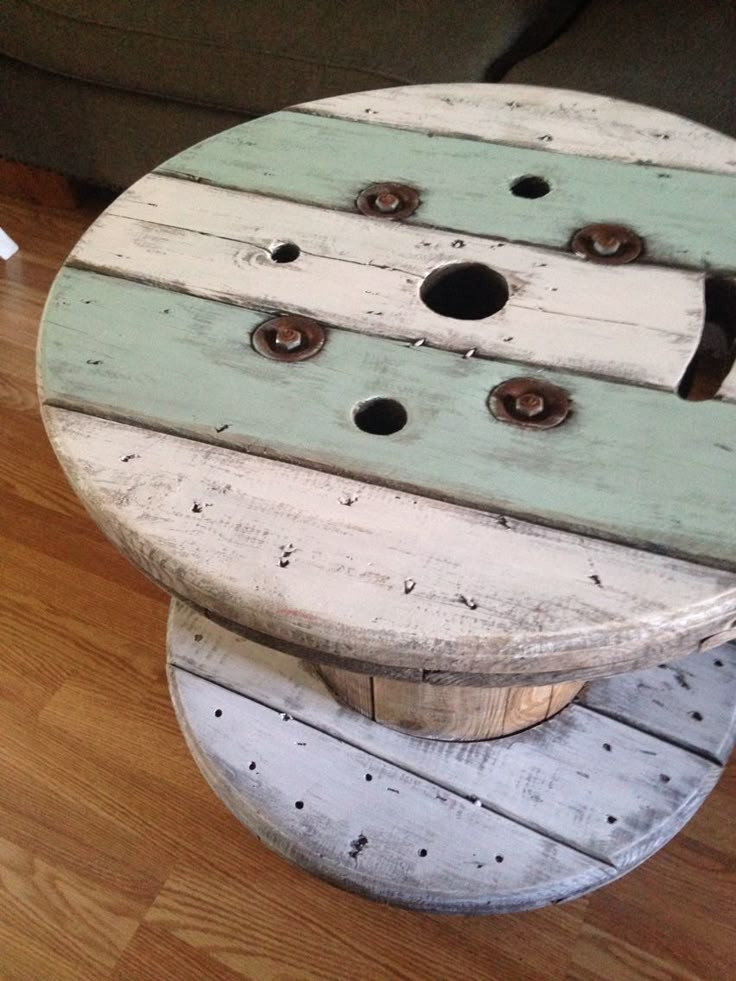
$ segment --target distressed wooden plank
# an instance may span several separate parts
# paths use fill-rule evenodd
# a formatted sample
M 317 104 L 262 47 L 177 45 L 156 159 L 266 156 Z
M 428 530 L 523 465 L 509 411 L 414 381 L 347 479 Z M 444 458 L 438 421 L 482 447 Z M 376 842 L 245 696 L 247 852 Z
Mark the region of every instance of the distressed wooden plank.
M 655 108 L 595 94 L 545 87 L 510 84 L 442 83 L 345 94 L 302 105 L 300 111 L 381 125 L 451 135 L 458 134 L 480 140 L 541 149 L 554 153 L 564 153 L 659 166 L 731 174 L 736 173 L 736 147 L 732 138 L 676 115 Z
M 401 180 L 420 188 L 422 205 L 407 222 L 566 249 L 574 230 L 595 221 L 613 221 L 635 228 L 646 241 L 648 258 L 653 262 L 699 268 L 736 269 L 736 194 L 732 175 L 633 165 L 618 161 L 582 157 L 381 126 L 290 111 L 284 111 L 243 124 L 180 153 L 157 170 L 219 185 L 350 211 L 360 189 L 378 180 Z M 515 179 L 531 175 L 541 177 L 550 185 L 550 193 L 533 201 L 510 193 Z
M 56 282 L 46 313 L 39 359 L 45 401 L 102 414 L 370 480 L 477 507 L 486 508 L 731 569 L 736 568 L 736 525 L 722 518 L 732 505 L 736 464 L 733 404 L 687 403 L 670 394 L 550 371 L 546 376 L 571 394 L 574 412 L 564 426 L 545 432 L 530 432 L 492 419 L 485 402 L 500 382 L 534 369 L 409 346 L 396 341 L 333 330 L 322 353 L 309 361 L 288 365 L 262 358 L 249 346 L 249 333 L 264 315 L 80 270 L 65 270 Z M 351 416 L 355 406 L 374 397 L 399 398 L 409 415 L 406 427 L 387 438 L 359 431 Z
M 659 670 L 637 671 L 620 676 L 613 681 L 603 680 L 584 689 L 579 698 L 580 703 L 615 718 L 622 718 L 646 731 L 677 743 L 725 764 L 732 751 L 736 734 L 736 703 L 732 695 L 736 689 L 736 646 L 726 644 L 686 659 L 659 666 Z
M 299 313 L 352 330 L 413 340 L 422 338 L 435 347 L 559 367 L 675 390 L 697 346 L 703 326 L 703 275 L 649 266 L 617 267 L 596 265 L 548 251 L 388 222 L 367 223 L 363 217 L 202 185 L 182 185 L 180 181 L 151 174 L 114 203 L 74 249 L 70 261 L 125 277 L 251 308 Z M 493 316 L 473 321 L 446 318 L 428 308 L 419 296 L 422 280 L 435 269 L 461 261 L 486 263 L 506 279 L 510 293 L 508 303 Z M 278 263 L 270 257 L 275 244 L 286 240 L 299 246 L 302 254 L 292 263 Z
M 264 705 L 371 757 L 377 762 L 363 768 L 359 780 L 383 762 L 436 785 L 442 795 L 469 799 L 520 824 L 606 863 L 612 876 L 637 864 L 668 840 L 689 819 L 717 780 L 722 768 L 682 748 L 575 704 L 549 722 L 513 736 L 472 744 L 454 744 L 414 738 L 380 726 L 340 706 L 300 661 L 241 639 L 215 625 L 182 604 L 173 603 L 169 624 L 169 660 L 180 678 L 188 671 Z M 190 746 L 216 725 L 211 710 L 204 720 L 205 732 L 189 722 Z M 733 719 L 728 711 L 721 718 L 723 732 L 733 734 Z M 239 754 L 247 761 L 259 742 L 253 738 L 252 749 Z M 736 699 L 736 685 L 728 686 L 732 705 Z M 372 804 L 380 808 L 381 795 Z
M 537 907 L 590 890 L 605 882 L 607 869 L 601 863 L 452 794 L 439 794 L 437 786 L 284 714 L 173 667 L 170 682 L 177 713 L 190 748 L 207 781 L 235 815 L 268 844 L 295 863 L 343 888 L 410 908 L 454 912 L 506 912 Z
M 495 675 L 479 684 L 537 684 L 609 674 L 689 652 L 703 639 L 728 626 L 736 616 L 736 576 L 507 518 L 448 505 L 352 480 L 63 410 L 45 409 L 48 433 L 74 487 L 104 531 L 132 561 L 172 592 L 305 655 L 342 658 L 347 669 L 362 661 L 370 674 L 396 669 Z M 416 587 L 407 595 L 406 577 L 414 577 Z M 460 598 L 473 596 L 473 610 Z

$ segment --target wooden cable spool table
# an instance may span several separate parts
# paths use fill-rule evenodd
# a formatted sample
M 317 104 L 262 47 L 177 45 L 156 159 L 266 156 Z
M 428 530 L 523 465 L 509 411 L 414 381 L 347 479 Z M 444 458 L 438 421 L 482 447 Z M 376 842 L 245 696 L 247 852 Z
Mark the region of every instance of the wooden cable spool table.
M 361 93 L 304 105 L 236 127 L 170 159 L 116 200 L 78 243 L 55 282 L 44 315 L 38 373 L 47 431 L 73 486 L 112 542 L 174 598 L 169 629 L 170 680 L 176 710 L 192 751 L 213 787 L 244 822 L 285 855 L 341 885 L 400 904 L 442 910 L 514 911 L 574 897 L 624 873 L 666 842 L 706 798 L 731 750 L 736 724 L 736 621 L 736 526 L 732 514 L 736 473 L 736 142 L 672 115 L 596 96 L 520 86 L 444 84 Z

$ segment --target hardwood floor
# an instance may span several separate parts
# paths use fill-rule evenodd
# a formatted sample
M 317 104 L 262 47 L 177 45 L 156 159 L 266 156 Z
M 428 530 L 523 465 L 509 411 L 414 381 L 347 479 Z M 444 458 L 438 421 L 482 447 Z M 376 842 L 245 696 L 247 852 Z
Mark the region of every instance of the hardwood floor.
M 61 212 L 0 197 L 0 224 L 21 246 L 19 254 L 0 266 L 0 751 L 0 978 L 24 981 L 113 978 L 119 981 L 274 979 L 565 979 L 583 981 L 650 979 L 730 979 L 736 975 L 736 766 L 732 766 L 686 831 L 648 863 L 619 882 L 577 902 L 531 913 L 495 918 L 431 916 L 390 909 L 341 892 L 306 875 L 266 849 L 229 814 L 200 777 L 179 733 L 169 702 L 164 671 L 165 596 L 147 582 L 102 538 L 67 486 L 45 438 L 36 407 L 33 346 L 45 295 L 66 253 L 96 213 L 91 205 Z

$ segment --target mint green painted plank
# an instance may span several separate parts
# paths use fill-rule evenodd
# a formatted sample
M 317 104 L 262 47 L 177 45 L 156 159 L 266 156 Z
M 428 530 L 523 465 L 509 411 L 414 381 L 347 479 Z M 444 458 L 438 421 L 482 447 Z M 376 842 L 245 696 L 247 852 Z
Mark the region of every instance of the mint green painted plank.
M 573 393 L 575 412 L 567 424 L 546 432 L 523 431 L 494 420 L 486 408 L 487 393 L 503 380 L 523 374 L 520 365 L 459 357 L 450 353 L 333 329 L 320 356 L 299 364 L 273 363 L 252 352 L 248 335 L 264 314 L 81 270 L 64 269 L 57 280 L 47 308 L 40 357 L 43 392 L 49 402 L 359 477 L 478 507 L 497 509 L 552 525 L 635 544 L 728 569 L 736 569 L 736 522 L 732 521 L 736 481 L 736 406 L 719 402 L 686 403 L 673 394 L 548 371 L 545 376 Z M 408 425 L 390 437 L 359 432 L 351 418 L 355 404 L 376 395 L 400 399 L 409 413 Z
M 594 221 L 612 221 L 633 227 L 646 239 L 649 260 L 699 268 L 736 269 L 736 177 L 596 159 L 399 129 L 286 111 L 240 125 L 178 154 L 158 170 L 217 184 L 351 211 L 359 189 L 378 180 L 403 180 L 420 188 L 423 204 L 410 222 L 566 249 L 573 231 Z M 532 200 L 514 196 L 509 189 L 513 180 L 526 174 L 546 177 L 552 188 L 548 195 Z

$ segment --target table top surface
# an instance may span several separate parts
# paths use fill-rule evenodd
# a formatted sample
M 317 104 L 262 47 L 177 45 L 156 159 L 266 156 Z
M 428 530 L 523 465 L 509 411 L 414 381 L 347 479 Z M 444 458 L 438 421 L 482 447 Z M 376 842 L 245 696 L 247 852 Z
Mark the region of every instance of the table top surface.
M 331 657 L 343 665 L 412 677 L 473 675 L 500 684 L 601 675 L 656 661 L 670 638 L 680 638 L 682 651 L 736 624 L 736 525 L 731 518 L 736 474 L 736 370 L 729 371 L 736 316 L 736 142 L 670 114 L 596 96 L 523 86 L 435 85 L 353 94 L 293 108 L 229 130 L 172 158 L 117 199 L 75 247 L 49 295 L 39 353 L 40 388 L 49 435 L 77 491 L 108 535 L 155 580 L 235 627 L 299 654 Z M 590 245 L 601 222 L 631 230 L 642 251 L 631 262 L 625 245 Z

